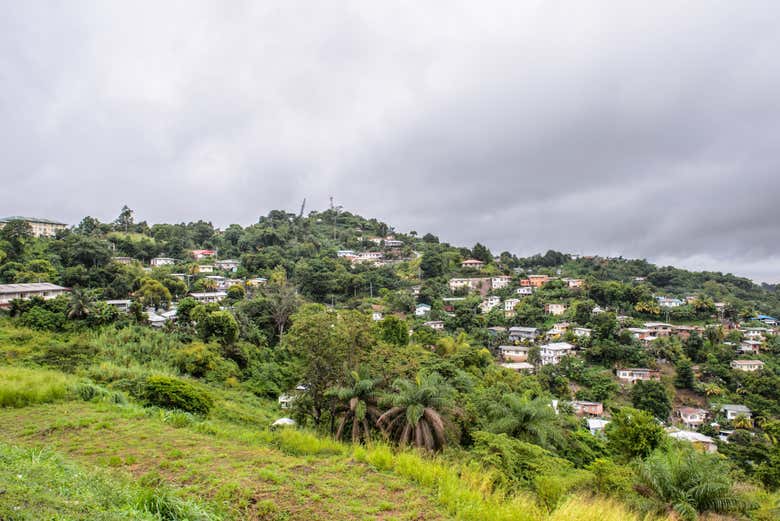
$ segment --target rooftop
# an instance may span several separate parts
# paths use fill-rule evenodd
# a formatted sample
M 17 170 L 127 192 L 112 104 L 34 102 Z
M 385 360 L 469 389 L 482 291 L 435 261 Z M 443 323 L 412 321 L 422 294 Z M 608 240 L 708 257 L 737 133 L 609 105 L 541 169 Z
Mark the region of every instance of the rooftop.
M 43 218 L 32 217 L 18 216 L 8 216 L 10 217 L 0 218 L 0 223 L 5 223 L 16 220 L 39 223 L 47 224 L 60 225 L 66 226 L 67 224 L 61 222 Z
M 0 284 L 0 294 L 4 294 L 24 292 L 43 291 L 68 290 L 69 289 L 52 283 L 20 283 L 18 284 Z

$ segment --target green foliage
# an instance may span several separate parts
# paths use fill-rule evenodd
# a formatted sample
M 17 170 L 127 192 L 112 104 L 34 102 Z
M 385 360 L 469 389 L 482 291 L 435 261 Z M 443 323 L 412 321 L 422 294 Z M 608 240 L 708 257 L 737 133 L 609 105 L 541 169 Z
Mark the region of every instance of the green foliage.
M 142 396 L 148 404 L 170 409 L 177 409 L 198 414 L 207 414 L 213 405 L 213 400 L 209 394 L 199 387 L 183 379 L 161 375 L 155 375 L 147 378 Z
M 55 331 L 62 330 L 67 320 L 66 313 L 51 311 L 43 307 L 36 306 L 22 314 L 20 320 L 20 324 L 26 327 L 33 329 L 45 331 Z
M 507 394 L 498 402 L 489 407 L 487 415 L 490 420 L 485 429 L 496 434 L 506 434 L 526 442 L 550 448 L 557 442 L 561 443 L 562 437 L 556 414 L 552 408 L 548 399 L 540 397 L 532 400 L 515 394 Z
M 239 326 L 233 314 L 227 311 L 213 311 L 205 314 L 197 319 L 197 329 L 200 336 L 205 342 L 216 341 L 223 345 L 233 344 L 238 338 L 239 332 Z
M 661 444 L 666 435 L 663 429 L 648 412 L 640 410 L 624 407 L 614 414 L 610 423 L 604 428 L 608 439 L 608 447 L 616 457 L 626 460 L 647 456 Z
M 26 407 L 31 405 L 56 401 L 65 399 L 69 395 L 69 391 L 72 381 L 60 372 L 35 369 L 28 369 L 13 367 L 0 367 L 0 407 Z
M 664 421 L 668 418 L 671 411 L 671 400 L 665 386 L 660 382 L 648 380 L 649 381 L 639 381 L 634 384 L 631 390 L 631 400 L 634 408 L 647 411 L 660 420 Z

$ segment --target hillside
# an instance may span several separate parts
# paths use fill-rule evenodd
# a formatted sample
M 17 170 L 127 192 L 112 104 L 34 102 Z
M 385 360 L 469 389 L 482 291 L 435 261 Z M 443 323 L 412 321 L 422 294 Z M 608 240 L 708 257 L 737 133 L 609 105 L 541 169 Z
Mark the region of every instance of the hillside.
M 657 267 L 645 261 L 550 253 L 523 258 L 477 245 L 467 249 L 443 243 L 432 234 L 400 233 L 387 224 L 334 209 L 302 216 L 274 210 L 254 225 L 217 230 L 207 222 L 148 225 L 126 208 L 114 224 L 89 218 L 53 237 L 34 237 L 23 221 L 13 221 L 0 230 L 0 454 L 7 470 L 0 472 L 0 519 L 36 519 L 58 511 L 62 519 L 614 519 L 721 516 L 725 519 L 775 519 L 780 505 L 780 338 L 777 329 L 780 301 L 776 286 L 761 286 L 732 275 Z M 280 417 L 295 426 L 271 426 Z

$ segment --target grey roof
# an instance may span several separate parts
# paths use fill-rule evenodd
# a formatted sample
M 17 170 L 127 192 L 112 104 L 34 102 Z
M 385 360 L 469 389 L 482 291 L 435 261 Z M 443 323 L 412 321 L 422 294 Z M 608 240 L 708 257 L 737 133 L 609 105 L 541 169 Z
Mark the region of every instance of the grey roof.
M 25 292 L 45 291 L 62 290 L 67 291 L 67 288 L 55 284 L 47 283 L 20 283 L 18 284 L 0 284 L 0 294 L 5 294 Z
M 749 413 L 751 412 L 749 408 L 743 405 L 735 404 L 726 404 L 722 405 L 721 410 L 728 410 L 738 412 Z
M 66 226 L 67 224 L 61 222 L 43 218 L 30 217 L 18 216 L 8 216 L 10 217 L 0 218 L 0 222 L 6 223 L 10 221 L 18 220 L 30 222 L 43 223 L 48 224 L 61 225 Z

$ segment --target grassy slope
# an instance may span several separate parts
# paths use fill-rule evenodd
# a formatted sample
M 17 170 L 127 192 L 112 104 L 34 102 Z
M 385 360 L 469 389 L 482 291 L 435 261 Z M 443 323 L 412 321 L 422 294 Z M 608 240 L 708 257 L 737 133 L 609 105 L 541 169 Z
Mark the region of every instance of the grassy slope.
M 287 452 L 267 446 L 267 438 L 253 437 L 249 430 L 214 424 L 212 428 L 219 431 L 218 435 L 197 432 L 192 428 L 171 426 L 164 413 L 152 417 L 140 408 L 101 403 L 66 402 L 21 409 L 0 409 L 0 424 L 7 426 L 0 433 L 1 441 L 32 447 L 47 447 L 59 451 L 80 462 L 101 467 L 120 467 L 135 477 L 142 477 L 149 482 L 161 481 L 182 490 L 187 497 L 201 500 L 226 517 L 245 519 L 444 519 L 433 506 L 432 499 L 396 476 L 378 472 L 339 453 L 299 456 L 288 454 L 295 449 L 287 446 Z

